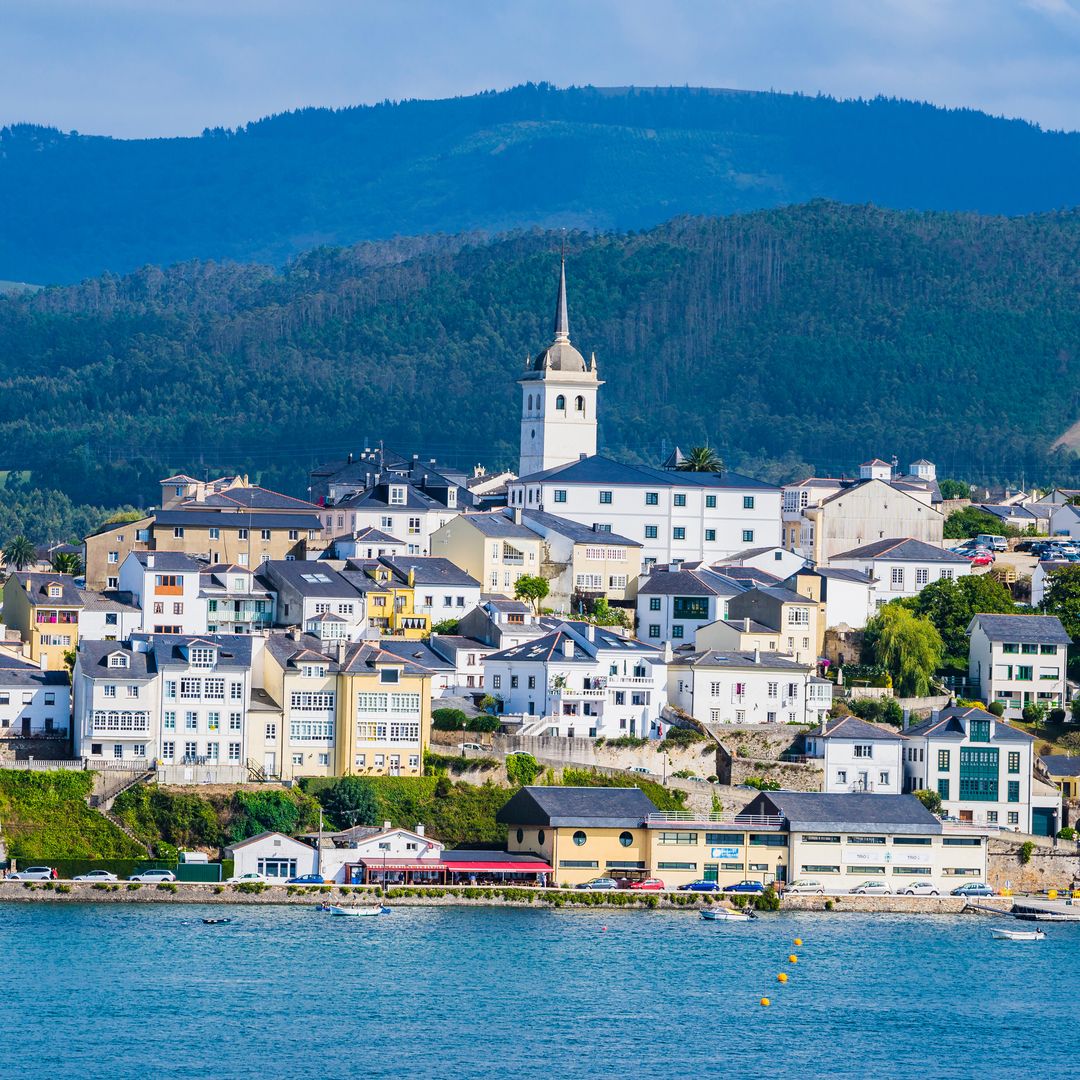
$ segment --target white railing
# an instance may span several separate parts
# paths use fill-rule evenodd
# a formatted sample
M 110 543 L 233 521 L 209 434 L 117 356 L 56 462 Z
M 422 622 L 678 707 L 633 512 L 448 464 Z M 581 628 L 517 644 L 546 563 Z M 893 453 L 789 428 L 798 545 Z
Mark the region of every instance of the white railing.
M 609 687 L 614 686 L 632 686 L 653 687 L 653 680 L 647 677 L 625 676 L 610 676 L 608 682 Z
M 734 815 L 723 813 L 698 813 L 691 811 L 673 811 L 669 812 L 659 812 L 647 815 L 646 825 L 657 825 L 683 823 L 718 824 L 741 828 L 781 828 L 784 823 L 784 817 L 777 815 L 739 814 Z
M 563 687 L 553 690 L 553 696 L 561 698 L 571 698 L 606 699 L 608 691 L 605 689 L 576 689 L 567 687 Z

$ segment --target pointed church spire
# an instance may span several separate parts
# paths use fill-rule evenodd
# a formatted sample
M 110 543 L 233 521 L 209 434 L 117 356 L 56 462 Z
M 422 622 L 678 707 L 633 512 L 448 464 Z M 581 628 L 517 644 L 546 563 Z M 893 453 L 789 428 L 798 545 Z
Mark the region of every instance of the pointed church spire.
M 565 262 L 565 253 L 561 260 L 561 269 L 554 326 L 555 342 L 569 341 L 569 334 L 566 289 Z

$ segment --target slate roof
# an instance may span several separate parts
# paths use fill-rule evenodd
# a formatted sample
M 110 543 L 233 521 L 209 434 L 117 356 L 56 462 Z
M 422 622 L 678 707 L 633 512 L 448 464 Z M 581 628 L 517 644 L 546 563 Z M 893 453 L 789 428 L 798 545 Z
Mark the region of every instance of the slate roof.
M 823 832 L 851 831 L 873 833 L 941 834 L 943 830 L 942 822 L 913 795 L 864 793 L 816 793 L 779 791 L 761 793 L 741 813 L 775 813 L 785 817 L 789 830 Z
M 0 664 L 0 687 L 26 689 L 32 690 L 47 687 L 68 687 L 69 683 L 67 671 L 43 671 L 38 665 L 22 664 L 12 665 Z
M 846 739 L 856 739 L 864 741 L 903 742 L 902 734 L 894 730 L 873 725 L 853 716 L 847 716 L 829 722 L 824 734 L 820 726 L 807 733 L 807 737 Z
M 461 514 L 458 519 L 468 522 L 484 535 L 495 538 L 540 540 L 539 534 L 523 525 L 515 522 L 498 510 L 490 512 Z
M 335 570 L 322 561 L 272 560 L 260 566 L 259 579 L 276 590 L 282 582 L 302 596 L 352 597 L 357 592 L 352 583 L 340 572 Z
M 89 611 L 123 612 L 138 613 L 141 609 L 133 601 L 132 594 L 128 591 L 97 592 L 90 590 L 80 590 L 84 610 Z
M 864 584 L 871 584 L 875 579 L 864 571 L 849 569 L 828 567 L 826 568 L 818 568 L 814 571 L 823 578 L 840 580 Z
M 461 586 L 480 588 L 480 583 L 470 575 L 448 559 L 441 557 L 400 555 L 380 557 L 379 562 L 393 570 L 404 582 L 412 571 L 414 575 L 415 585 Z
M 237 528 L 317 529 L 321 531 L 322 523 L 317 513 L 268 512 L 235 510 L 206 510 L 175 508 L 154 512 L 154 527 L 171 527 L 175 526 Z
M 202 502 L 188 504 L 194 509 L 204 507 L 220 507 L 229 509 L 282 510 L 310 511 L 317 512 L 319 508 L 314 504 L 307 501 L 257 486 L 233 488 L 207 496 Z
M 447 510 L 446 503 L 442 502 L 423 491 L 408 481 L 407 477 L 399 477 L 389 481 L 384 481 L 373 487 L 337 501 L 333 506 L 332 510 L 357 510 L 372 509 L 401 511 L 406 510 Z M 389 488 L 391 484 L 405 487 L 405 503 L 389 503 Z
M 576 543 L 593 543 L 605 546 L 622 546 L 639 548 L 643 546 L 640 542 L 612 532 L 601 532 L 583 524 L 541 511 L 522 510 L 522 522 L 533 521 L 537 524 L 570 539 Z
M 1064 755 L 1059 754 L 1055 755 L 1042 755 L 1041 759 L 1051 776 L 1063 778 L 1080 776 L 1080 756 Z
M 704 570 L 658 570 L 654 569 L 641 584 L 638 591 L 638 595 L 705 596 L 731 596 L 744 591 L 749 587 L 728 574 L 727 569 L 723 572 Z
M 734 651 L 707 650 L 675 656 L 671 666 L 685 667 L 722 668 L 752 668 L 756 670 L 771 670 L 806 673 L 809 666 L 774 652 L 759 652 L 755 661 L 755 653 L 751 651 Z
M 833 560 L 866 558 L 871 559 L 886 558 L 891 561 L 946 562 L 967 564 L 969 560 L 946 549 L 935 546 L 913 538 L 886 538 L 832 556 Z
M 720 619 L 709 625 L 725 624 L 742 633 L 772 634 L 776 635 L 777 631 L 767 626 L 752 619 L 733 618 L 729 619 Z
M 383 652 L 391 654 L 415 667 L 422 668 L 432 672 L 453 672 L 456 666 L 432 649 L 427 641 L 381 638 L 378 643 Z
M 658 656 L 658 650 L 644 642 L 631 638 L 626 638 L 603 627 L 594 627 L 594 638 L 591 642 L 587 636 L 588 624 L 580 623 L 561 623 L 555 632 L 534 638 L 491 655 L 486 659 L 545 662 L 553 658 L 563 662 L 579 661 L 593 663 L 599 649 L 614 649 L 637 653 L 642 656 Z M 567 657 L 562 649 L 565 639 L 572 642 L 573 656 Z
M 637 788 L 571 787 L 546 787 L 535 786 L 522 788 L 497 812 L 496 819 L 500 824 L 558 827 L 591 826 L 595 828 L 639 828 L 649 815 L 657 812 L 657 808 L 643 791 Z
M 165 571 L 174 572 L 202 572 L 206 564 L 183 552 L 171 551 L 145 551 L 139 550 L 131 553 L 144 568 L 151 569 L 155 572 Z
M 364 527 L 353 534 L 352 539 L 357 542 L 372 543 L 384 543 L 404 546 L 404 541 L 399 540 L 391 535 L 373 527 Z
M 131 641 L 149 641 L 154 657 L 154 663 L 160 668 L 169 665 L 187 665 L 181 650 L 191 644 L 204 643 L 218 647 L 218 662 L 215 671 L 243 669 L 251 667 L 252 649 L 252 638 L 247 635 L 228 634 L 224 635 L 209 634 L 197 635 L 147 634 L 134 634 Z M 116 646 L 116 642 L 107 642 L 108 645 Z
M 81 639 L 78 647 L 77 662 L 81 672 L 92 679 L 104 679 L 141 680 L 153 678 L 158 670 L 155 655 L 151 652 L 133 650 L 128 642 L 123 643 L 114 641 L 93 641 Z M 123 669 L 108 668 L 108 655 L 120 651 L 128 657 L 128 667 Z
M 74 576 L 52 572 L 38 572 L 16 571 L 13 576 L 20 581 L 31 603 L 36 606 L 71 607 L 82 607 L 82 591 L 75 585 Z M 61 586 L 61 597 L 48 597 L 48 588 L 50 584 Z
M 939 714 L 904 730 L 904 735 L 908 737 L 925 737 L 955 739 L 962 739 L 965 735 L 964 719 L 987 719 L 993 721 L 991 742 L 1011 742 L 1030 743 L 1034 742 L 1034 737 L 1012 726 L 983 709 L 976 707 L 952 707 L 941 710 Z
M 995 642 L 1013 642 L 1033 644 L 1071 644 L 1072 640 L 1065 630 L 1058 617 L 1043 615 L 1010 615 L 981 613 L 974 616 L 968 628 L 969 634 L 977 622 L 990 641 Z
M 733 472 L 712 473 L 666 470 L 643 466 L 626 465 L 600 455 L 595 455 L 519 478 L 519 482 L 565 482 L 571 484 L 602 484 L 665 487 L 693 487 L 743 489 L 761 491 L 779 491 L 773 485 Z

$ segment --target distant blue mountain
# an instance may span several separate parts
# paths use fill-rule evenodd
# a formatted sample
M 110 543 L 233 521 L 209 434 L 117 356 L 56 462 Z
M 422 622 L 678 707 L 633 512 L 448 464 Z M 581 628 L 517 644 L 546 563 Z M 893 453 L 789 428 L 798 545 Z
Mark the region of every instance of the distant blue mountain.
M 530 84 L 507 91 L 439 101 L 410 101 L 334 111 L 313 108 L 265 119 L 236 131 L 205 131 L 202 137 L 124 141 L 22 125 L 0 129 L 0 205 L 5 208 L 0 240 L 0 279 L 56 284 L 194 258 L 279 263 L 312 247 L 405 235 L 479 230 L 491 233 L 532 226 L 619 230 L 644 228 L 683 214 L 724 214 L 824 198 L 903 209 L 966 210 L 1009 216 L 1072 206 L 1080 202 L 1080 134 L 1047 132 L 1029 123 L 902 100 L 839 101 L 826 97 L 700 89 L 559 89 Z

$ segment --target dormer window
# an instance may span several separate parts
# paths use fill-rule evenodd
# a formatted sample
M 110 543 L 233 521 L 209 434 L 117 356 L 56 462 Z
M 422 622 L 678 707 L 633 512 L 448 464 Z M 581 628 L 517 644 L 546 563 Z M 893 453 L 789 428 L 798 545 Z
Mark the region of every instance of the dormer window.
M 204 646 L 193 646 L 189 648 L 188 655 L 189 665 L 194 668 L 212 669 L 215 665 L 216 661 L 216 649 Z
M 50 584 L 48 587 L 48 596 L 51 598 L 62 598 L 62 586 L 55 584 Z
M 391 505 L 405 505 L 406 501 L 406 490 L 405 486 L 399 485 L 392 485 L 390 488 L 389 501 Z
M 232 591 L 237 592 L 242 592 L 246 591 L 246 578 L 242 576 L 238 577 L 233 577 L 232 582 Z
M 127 669 L 129 666 L 129 661 L 127 655 L 120 653 L 112 653 L 108 659 L 108 664 L 109 668 L 118 669 Z
M 321 678 L 326 676 L 326 666 L 321 664 L 303 664 L 301 668 L 301 673 L 304 678 Z
M 447 503 L 448 507 L 456 507 L 457 503 L 457 495 L 456 488 L 450 488 L 448 491 Z
M 379 670 L 380 683 L 385 684 L 397 684 L 400 680 L 400 670 L 396 668 L 383 668 Z

